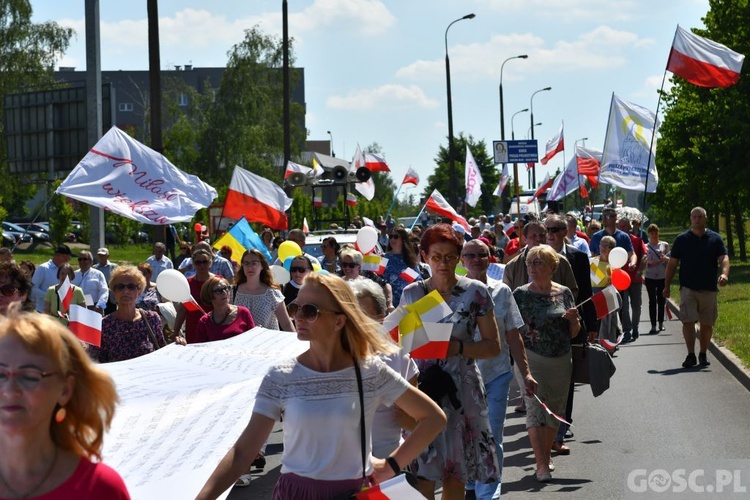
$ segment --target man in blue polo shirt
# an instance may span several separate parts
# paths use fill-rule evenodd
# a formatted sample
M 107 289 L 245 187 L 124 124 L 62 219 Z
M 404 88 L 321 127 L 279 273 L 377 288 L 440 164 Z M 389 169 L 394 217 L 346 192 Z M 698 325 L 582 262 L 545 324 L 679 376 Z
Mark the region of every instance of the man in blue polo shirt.
M 695 207 L 690 212 L 691 229 L 678 235 L 672 247 L 669 261 L 667 265 L 663 295 L 666 299 L 670 297 L 669 287 L 679 261 L 680 265 L 679 277 L 680 287 L 680 318 L 688 354 L 682 366 L 689 369 L 699 363 L 702 367 L 710 365 L 706 354 L 713 332 L 713 327 L 718 317 L 718 286 L 725 286 L 728 282 L 730 264 L 725 244 L 719 234 L 707 228 L 707 217 L 705 209 L 701 207 Z M 699 343 L 700 349 L 698 361 L 695 356 L 696 322 L 700 323 Z M 719 266 L 722 272 L 717 279 Z

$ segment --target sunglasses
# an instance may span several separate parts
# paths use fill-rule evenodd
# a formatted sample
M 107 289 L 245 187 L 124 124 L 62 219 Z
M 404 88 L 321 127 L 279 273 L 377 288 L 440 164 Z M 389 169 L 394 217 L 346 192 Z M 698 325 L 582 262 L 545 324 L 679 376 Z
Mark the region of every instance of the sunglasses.
M 490 256 L 489 255 L 488 253 L 467 253 L 463 254 L 463 257 L 469 260 L 478 259 L 486 259 Z
M 305 273 L 309 271 L 309 269 L 305 267 L 301 267 L 293 266 L 294 267 L 290 267 L 290 273 Z
M 126 289 L 130 291 L 134 291 L 138 290 L 138 285 L 134 283 L 128 283 L 126 284 L 122 283 L 118 283 L 113 286 L 114 291 L 122 291 Z
M 528 260 L 526 262 L 527 267 L 537 267 L 543 265 L 545 262 L 541 259 L 536 258 L 538 259 Z
M 287 311 L 290 317 L 295 318 L 300 317 L 308 322 L 313 322 L 317 320 L 320 313 L 341 314 L 341 312 L 323 309 L 314 304 L 303 304 L 301 305 L 294 301 L 287 306 Z
M 435 264 L 444 263 L 450 265 L 455 264 L 459 260 L 459 256 L 455 254 L 442 255 L 438 254 L 431 254 L 428 258 L 431 262 Z
M 16 293 L 18 292 L 18 288 L 12 285 L 13 284 L 8 284 L 1 287 L 0 288 L 0 293 L 4 296 L 8 297 L 12 296 Z
M 209 264 L 210 261 L 208 260 L 195 260 L 192 262 L 196 265 L 204 265 Z
M 567 231 L 567 228 L 565 227 L 548 227 L 547 229 L 547 233 L 550 234 L 556 234 L 560 232 Z
M 341 262 L 340 264 L 342 268 L 346 268 L 353 269 L 358 266 L 358 264 L 353 262 Z
M 59 374 L 59 372 L 52 372 L 48 373 L 35 368 L 26 368 L 16 371 L 12 371 L 5 368 L 0 368 L 0 387 L 2 387 L 12 379 L 15 379 L 17 384 L 23 389 L 29 391 L 36 390 L 45 378 Z
M 230 287 L 225 285 L 224 286 L 220 286 L 213 289 L 212 292 L 215 296 L 221 296 L 228 292 L 230 289 Z
M 391 239 L 400 239 L 400 235 L 396 233 L 389 235 L 390 240 Z

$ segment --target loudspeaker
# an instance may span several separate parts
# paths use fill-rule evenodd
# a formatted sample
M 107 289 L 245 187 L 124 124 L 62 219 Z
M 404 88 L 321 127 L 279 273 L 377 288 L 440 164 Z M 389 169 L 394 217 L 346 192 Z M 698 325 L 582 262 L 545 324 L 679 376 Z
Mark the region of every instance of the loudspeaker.
M 348 176 L 348 172 L 346 168 L 342 166 L 337 166 L 333 168 L 331 177 L 334 182 L 346 182 Z
M 286 179 L 287 183 L 291 186 L 301 186 L 307 184 L 308 178 L 305 174 L 298 172 L 294 172 Z
M 355 174 L 356 178 L 358 182 L 366 182 L 370 179 L 372 175 L 370 170 L 366 167 L 362 167 L 358 168 Z

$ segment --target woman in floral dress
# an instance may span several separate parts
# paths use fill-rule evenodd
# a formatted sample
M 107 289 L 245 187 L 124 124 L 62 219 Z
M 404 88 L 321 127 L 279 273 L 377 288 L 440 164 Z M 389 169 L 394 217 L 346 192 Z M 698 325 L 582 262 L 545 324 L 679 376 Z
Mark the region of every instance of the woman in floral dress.
M 425 232 L 421 241 L 423 259 L 429 263 L 433 275 L 428 280 L 411 284 L 404 289 L 401 299 L 403 304 L 412 304 L 436 289 L 454 312 L 440 322 L 453 324 L 446 358 L 440 359 L 416 359 L 421 374 L 426 374 L 431 367 L 437 366 L 450 377 L 455 387 L 455 398 L 450 394 L 443 395 L 436 401 L 445 413 L 448 421 L 446 428 L 412 464 L 412 469 L 420 479 L 420 492 L 428 498 L 434 498 L 435 481 L 441 480 L 443 488 L 442 499 L 464 498 L 465 483 L 497 481 L 499 470 L 495 446 L 489 422 L 484 386 L 475 359 L 490 358 L 499 355 L 500 349 L 498 329 L 494 315 L 492 299 L 486 286 L 478 281 L 455 275 L 455 270 L 464 240 L 448 224 L 436 224 Z M 474 333 L 478 327 L 481 337 L 480 341 L 474 342 Z

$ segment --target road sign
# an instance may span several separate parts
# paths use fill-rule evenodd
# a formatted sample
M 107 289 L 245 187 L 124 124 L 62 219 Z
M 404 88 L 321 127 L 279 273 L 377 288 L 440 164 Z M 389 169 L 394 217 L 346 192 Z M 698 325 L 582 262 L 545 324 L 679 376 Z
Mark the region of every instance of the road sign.
M 495 164 L 510 163 L 538 163 L 538 144 L 537 140 L 511 140 L 507 141 L 493 141 L 494 161 Z

